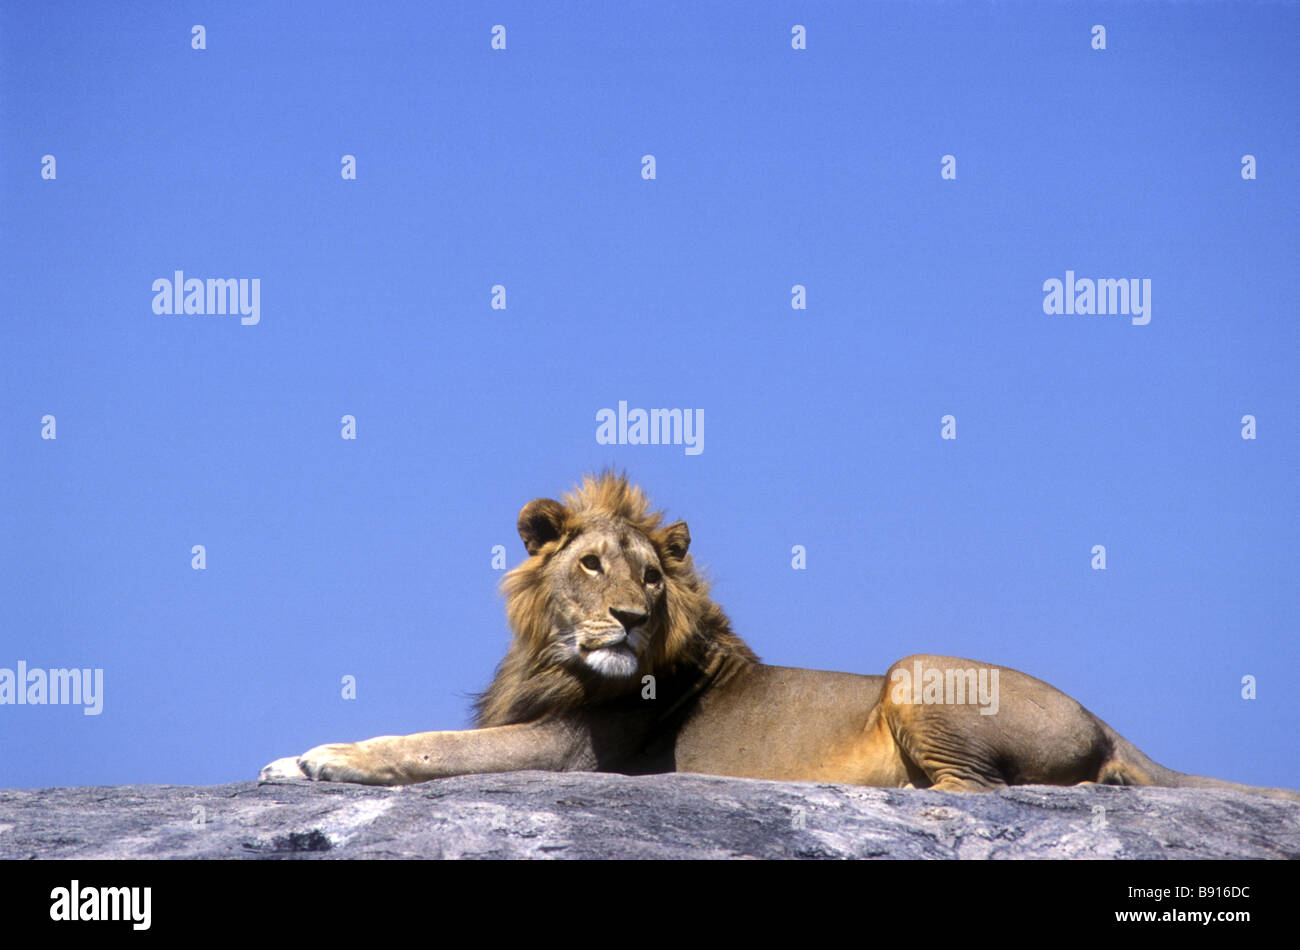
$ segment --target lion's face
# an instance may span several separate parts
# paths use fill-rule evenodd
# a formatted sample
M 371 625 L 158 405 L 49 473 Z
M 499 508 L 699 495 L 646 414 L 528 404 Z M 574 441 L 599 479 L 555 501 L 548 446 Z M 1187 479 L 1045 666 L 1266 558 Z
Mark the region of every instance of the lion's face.
M 601 505 L 578 509 L 544 497 L 527 504 L 519 515 L 519 533 L 532 559 L 506 579 L 517 593 L 509 599 L 513 626 L 525 634 L 542 663 L 577 671 L 592 671 L 607 679 L 627 679 L 649 670 L 663 634 L 665 603 L 672 581 L 663 558 L 671 558 L 671 567 L 680 570 L 689 544 L 689 533 L 683 521 L 660 529 L 654 520 L 636 524 Z
M 695 570 L 689 551 L 690 533 L 684 521 L 665 525 L 661 512 L 652 511 L 643 491 L 613 472 L 587 477 L 561 501 L 541 497 L 525 505 L 518 518 L 518 531 L 530 556 L 501 579 L 513 640 L 488 689 L 476 699 L 476 724 L 488 726 L 532 721 L 562 710 L 638 695 L 641 676 L 677 675 L 688 669 L 705 670 L 711 678 L 734 662 L 758 662 L 752 652 L 732 633 L 726 616 L 709 598 L 708 584 Z
M 605 518 L 590 518 L 569 526 L 562 547 L 550 556 L 543 569 L 551 601 L 548 659 L 563 666 L 583 665 L 608 678 L 625 678 L 638 674 L 647 659 L 666 583 L 660 561 L 651 540 L 627 524 Z

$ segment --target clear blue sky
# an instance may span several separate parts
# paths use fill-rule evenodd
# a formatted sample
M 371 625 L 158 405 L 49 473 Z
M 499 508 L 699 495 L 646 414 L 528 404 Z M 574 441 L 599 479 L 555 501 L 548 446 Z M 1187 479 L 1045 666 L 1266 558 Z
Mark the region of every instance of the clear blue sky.
M 769 663 L 877 673 L 908 652 L 954 653 L 1023 670 L 1058 685 L 1168 767 L 1250 783 L 1300 787 L 1300 521 L 1296 286 L 1300 227 L 1299 10 L 1294 4 L 495 4 L 476 13 L 421 4 L 6 4 L 0 11 L 0 278 L 0 666 L 103 668 L 104 712 L 64 706 L 0 706 L 0 786 L 243 781 L 270 760 L 324 742 L 467 725 L 468 695 L 486 684 L 508 641 L 491 547 L 525 556 L 513 526 L 520 506 L 609 464 L 626 468 L 691 534 L 735 627 Z M 595 414 L 619 404 L 703 409 L 706 447 L 597 445 Z M 152 283 L 178 269 L 195 278 L 259 278 L 261 318 L 154 314 Z M 1043 313 L 1044 280 L 1077 276 L 1152 280 L 1152 320 Z M 1090 49 L 1092 24 L 1107 26 L 1107 51 Z M 789 48 L 794 23 L 807 26 L 808 50 Z M 1258 180 L 1241 179 L 1242 155 L 1257 156 Z M 940 416 L 952 413 L 959 438 L 940 439 Z M 507 51 L 489 49 L 496 23 L 507 26 Z M 790 308 L 792 285 L 807 286 L 807 310 Z M 342 415 L 356 416 L 358 439 L 340 439 Z M 1091 569 L 1093 544 L 1107 546 L 1107 570 Z M 341 179 L 342 155 L 356 155 L 357 180 Z M 657 157 L 657 180 L 641 179 L 642 155 Z M 207 50 L 190 49 L 193 24 L 205 25 Z M 956 156 L 957 180 L 940 179 L 943 155 Z M 490 308 L 493 285 L 507 287 L 507 310 Z M 1240 438 L 1245 413 L 1257 417 L 1258 439 Z M 794 544 L 808 549 L 806 571 L 790 568 Z M 207 570 L 190 568 L 194 544 L 206 546 Z M 345 675 L 357 677 L 357 699 L 339 698 Z M 40 438 L 44 415 L 56 416 L 57 439 Z M 1257 699 L 1240 697 L 1244 675 L 1257 677 Z

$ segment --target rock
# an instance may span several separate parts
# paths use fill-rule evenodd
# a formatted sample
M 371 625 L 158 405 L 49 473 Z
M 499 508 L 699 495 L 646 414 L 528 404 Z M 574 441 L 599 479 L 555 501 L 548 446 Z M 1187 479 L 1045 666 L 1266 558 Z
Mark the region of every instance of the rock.
M 635 777 L 614 774 L 520 772 L 463 776 L 392 789 L 298 781 L 201 787 L 159 785 L 0 790 L 0 858 L 923 858 L 1300 858 L 1300 804 L 1226 791 L 1096 786 L 1066 787 L 1022 786 L 979 795 L 669 774 Z

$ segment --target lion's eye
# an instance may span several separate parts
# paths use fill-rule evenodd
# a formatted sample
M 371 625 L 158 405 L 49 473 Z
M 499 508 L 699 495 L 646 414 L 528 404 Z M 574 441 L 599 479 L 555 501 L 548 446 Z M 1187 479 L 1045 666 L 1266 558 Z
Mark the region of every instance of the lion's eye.
M 601 568 L 600 558 L 595 555 L 589 554 L 580 559 L 580 564 L 586 569 L 593 572 L 599 572 Z
M 660 571 L 653 567 L 647 567 L 645 573 L 644 578 L 645 584 L 657 584 L 662 580 L 662 575 Z

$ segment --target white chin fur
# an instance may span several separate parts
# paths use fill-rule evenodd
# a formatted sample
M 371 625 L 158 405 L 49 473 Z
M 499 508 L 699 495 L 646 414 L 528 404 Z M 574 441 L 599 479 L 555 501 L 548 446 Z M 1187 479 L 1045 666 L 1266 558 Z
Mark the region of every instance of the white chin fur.
M 585 652 L 583 656 L 584 661 L 593 669 L 605 676 L 623 678 L 632 676 L 637 671 L 638 661 L 634 653 L 623 644 L 614 647 Z

